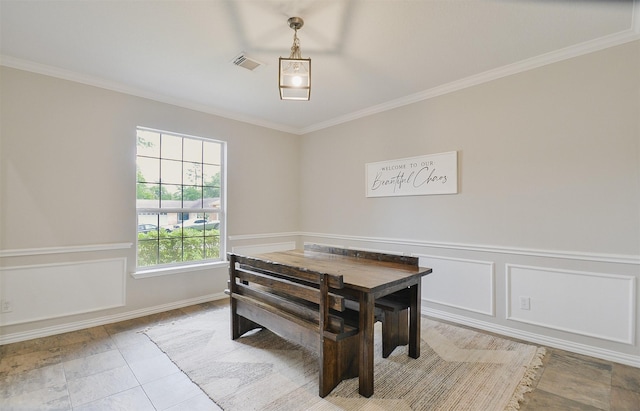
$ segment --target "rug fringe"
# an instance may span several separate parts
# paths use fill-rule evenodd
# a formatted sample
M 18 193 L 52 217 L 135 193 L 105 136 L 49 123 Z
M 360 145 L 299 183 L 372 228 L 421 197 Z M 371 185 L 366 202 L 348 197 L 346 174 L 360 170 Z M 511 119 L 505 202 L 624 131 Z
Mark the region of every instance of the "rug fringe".
M 535 371 L 543 365 L 542 360 L 546 353 L 546 349 L 540 346 L 537 350 L 535 355 L 530 364 L 528 365 L 524 375 L 514 393 L 505 410 L 506 411 L 516 411 L 520 409 L 520 404 L 524 399 L 524 394 L 532 391 L 531 386 L 535 379 L 537 371 Z

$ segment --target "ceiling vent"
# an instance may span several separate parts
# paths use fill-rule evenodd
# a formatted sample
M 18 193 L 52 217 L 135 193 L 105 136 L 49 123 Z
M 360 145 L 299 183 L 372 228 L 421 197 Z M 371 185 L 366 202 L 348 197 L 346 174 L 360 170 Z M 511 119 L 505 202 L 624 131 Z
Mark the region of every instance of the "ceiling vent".
M 235 65 L 253 71 L 264 65 L 264 63 L 258 61 L 248 57 L 243 51 L 233 59 L 232 62 Z

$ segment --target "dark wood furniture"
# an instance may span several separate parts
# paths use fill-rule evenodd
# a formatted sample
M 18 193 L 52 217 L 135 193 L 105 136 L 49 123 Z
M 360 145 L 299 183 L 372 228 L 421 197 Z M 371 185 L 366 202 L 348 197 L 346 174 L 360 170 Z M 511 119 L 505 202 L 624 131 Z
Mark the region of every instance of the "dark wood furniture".
M 410 298 L 409 289 L 405 289 L 392 294 L 375 300 L 375 320 L 382 322 L 382 357 L 387 358 L 393 351 L 398 346 L 409 344 L 409 323 L 408 319 L 410 304 Z
M 333 314 L 345 311 L 344 297 L 334 293 L 344 287 L 343 277 L 338 274 L 332 274 L 282 265 L 275 262 L 229 253 L 230 269 L 229 289 L 227 291 L 231 298 L 231 337 L 235 340 L 250 330 L 264 327 L 296 343 L 311 349 L 319 355 L 319 395 L 325 398 L 341 380 L 357 376 L 358 368 L 358 328 L 345 323 L 343 317 Z
M 253 257 L 270 263 L 293 268 L 300 272 L 309 271 L 333 275 L 342 276 L 344 284 L 343 288 L 334 291 L 358 303 L 358 326 L 359 332 L 358 363 L 359 391 L 362 396 L 369 397 L 373 394 L 374 376 L 373 370 L 374 326 L 376 307 L 376 300 L 382 301 L 385 296 L 390 300 L 398 299 L 401 305 L 406 305 L 409 309 L 408 355 L 413 358 L 418 358 L 420 354 L 420 321 L 421 277 L 431 272 L 431 268 L 418 267 L 418 258 L 389 254 L 315 245 L 307 245 L 305 250 L 296 250 L 258 254 Z M 397 324 L 397 340 L 391 339 L 387 347 L 394 347 L 402 342 L 402 324 L 401 318 L 403 309 L 395 311 L 386 310 L 383 325 Z M 398 321 L 390 319 L 397 314 Z

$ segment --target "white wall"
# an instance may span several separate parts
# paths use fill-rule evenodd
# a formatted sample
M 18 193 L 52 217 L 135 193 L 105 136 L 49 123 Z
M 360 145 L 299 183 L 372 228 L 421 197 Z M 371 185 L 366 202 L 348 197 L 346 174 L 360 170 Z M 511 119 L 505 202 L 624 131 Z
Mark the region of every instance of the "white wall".
M 637 299 L 640 241 L 640 42 L 635 42 L 556 63 L 305 135 L 301 149 L 301 227 L 306 240 L 363 248 L 404 252 L 420 256 L 422 263 L 436 268 L 423 285 L 424 312 L 439 317 L 640 366 L 640 314 Z M 365 163 L 453 151 L 459 154 L 459 193 L 454 195 L 365 198 Z M 529 297 L 530 310 L 520 310 L 520 297 Z
M 130 274 L 135 271 L 135 175 L 136 125 L 228 141 L 228 234 L 292 232 L 298 228 L 298 161 L 299 137 L 194 111 L 73 82 L 4 67 L 0 73 L 0 299 L 11 302 L 12 311 L 0 314 L 0 343 L 121 319 L 223 296 L 228 274 L 224 263 L 212 268 L 153 278 L 133 279 Z M 126 265 L 112 263 L 126 258 Z M 75 275 L 79 266 L 83 274 Z

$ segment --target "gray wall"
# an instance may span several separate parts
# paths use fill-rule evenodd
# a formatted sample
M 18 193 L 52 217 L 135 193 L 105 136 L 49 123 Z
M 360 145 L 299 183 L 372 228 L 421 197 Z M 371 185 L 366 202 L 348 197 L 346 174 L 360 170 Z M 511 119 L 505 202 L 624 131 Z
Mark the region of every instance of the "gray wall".
M 573 350 L 594 349 L 589 354 L 612 358 L 640 366 L 638 292 L 640 232 L 640 42 L 635 42 L 538 68 L 305 135 L 300 155 L 301 185 L 300 193 L 301 227 L 307 241 L 420 255 L 422 263 L 435 269 L 424 281 L 424 313 Z M 458 151 L 459 193 L 454 195 L 365 198 L 365 163 Z M 520 310 L 520 297 L 530 298 L 531 310 Z
M 289 134 L 74 82 L 2 67 L 1 75 L 0 236 L 1 266 L 0 299 L 12 301 L 13 312 L 0 314 L 0 338 L 10 341 L 44 333 L 51 333 L 147 313 L 222 296 L 227 277 L 226 263 L 204 269 L 151 278 L 135 279 L 129 275 L 135 271 L 135 179 L 136 125 L 228 141 L 228 234 L 292 232 L 298 229 L 298 165 L 299 137 Z M 90 262 L 85 274 L 76 279 L 71 273 L 83 262 Z M 105 299 L 97 281 L 116 295 Z M 126 258 L 124 269 L 113 270 L 122 258 Z
M 302 231 L 530 248 L 620 254 L 637 254 L 640 249 L 639 110 L 639 45 L 634 43 L 554 64 L 309 134 L 304 136 L 301 157 L 301 226 Z M 459 152 L 459 195 L 386 198 L 364 198 L 364 163 L 451 151 Z
M 221 297 L 227 277 L 225 264 L 158 277 L 134 279 L 135 243 L 135 129 L 137 125 L 228 141 L 228 233 L 231 249 L 289 248 L 306 241 L 412 254 L 435 270 L 423 283 L 423 314 L 625 363 L 640 366 L 638 283 L 640 256 L 640 42 L 635 42 L 549 65 L 304 135 L 296 136 L 90 86 L 8 68 L 1 68 L 0 180 L 0 298 L 12 300 L 13 312 L 0 314 L 0 344 L 114 321 Z M 459 194 L 449 195 L 381 198 L 365 198 L 365 163 L 452 151 L 458 151 Z M 102 293 L 94 279 L 113 291 L 112 297 L 101 300 Z M 34 299 L 32 294 L 40 283 L 49 286 L 45 295 Z M 93 307 L 76 299 L 79 294 L 101 303 Z M 530 298 L 531 310 L 520 309 L 520 298 Z M 66 300 L 79 302 L 77 307 L 62 304 Z

